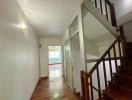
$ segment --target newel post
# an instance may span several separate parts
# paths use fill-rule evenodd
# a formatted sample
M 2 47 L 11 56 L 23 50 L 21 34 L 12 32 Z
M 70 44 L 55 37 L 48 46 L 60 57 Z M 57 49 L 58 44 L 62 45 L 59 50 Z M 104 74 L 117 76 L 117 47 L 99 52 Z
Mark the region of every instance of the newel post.
M 88 82 L 87 73 L 83 71 L 81 71 L 81 80 L 82 94 L 82 100 L 90 100 L 89 89 Z
M 124 60 L 123 64 L 124 62 L 124 67 L 125 65 L 127 53 L 126 46 L 126 38 L 124 33 L 124 29 L 123 26 L 118 27 L 121 29 L 119 29 L 120 31 L 120 35 L 123 41 L 122 46 L 123 52 Z
M 111 4 L 110 9 L 111 15 L 112 25 L 117 27 L 117 23 L 115 10 L 114 4 Z
M 124 33 L 124 29 L 123 26 L 121 26 L 119 27 L 120 33 L 120 35 L 123 39 L 125 37 Z

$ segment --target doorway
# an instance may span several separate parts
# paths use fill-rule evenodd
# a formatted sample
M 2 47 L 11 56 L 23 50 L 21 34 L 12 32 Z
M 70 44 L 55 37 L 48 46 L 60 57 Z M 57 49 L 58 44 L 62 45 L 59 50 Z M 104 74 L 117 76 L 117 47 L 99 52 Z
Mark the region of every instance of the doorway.
M 51 79 L 55 78 L 59 78 L 62 77 L 62 59 L 61 50 L 61 46 L 48 46 L 48 56 L 49 70 L 49 78 Z
M 81 85 L 80 75 L 81 67 L 81 58 L 80 47 L 79 32 L 75 34 L 71 39 L 71 46 L 72 44 L 71 51 L 72 59 L 73 73 L 74 85 L 74 89 L 76 93 L 79 92 L 81 92 L 81 87 L 80 89 Z
M 73 70 L 72 61 L 71 55 L 72 57 L 71 52 L 71 40 L 70 39 L 66 41 L 65 44 L 65 55 L 66 69 L 66 77 L 68 82 L 72 89 L 74 88 L 73 74 Z

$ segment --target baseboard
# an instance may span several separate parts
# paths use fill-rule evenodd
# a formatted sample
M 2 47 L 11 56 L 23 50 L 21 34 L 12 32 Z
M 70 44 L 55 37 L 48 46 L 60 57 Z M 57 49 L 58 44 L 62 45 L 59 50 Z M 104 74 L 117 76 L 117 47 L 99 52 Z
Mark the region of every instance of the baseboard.
M 37 83 L 35 87 L 29 100 L 31 100 L 33 97 L 34 93 L 36 89 L 39 84 L 40 80 L 40 78 L 39 78 Z
M 80 97 L 81 97 L 80 92 L 77 92 L 76 95 Z
M 37 83 L 35 87 L 29 100 L 32 100 L 34 94 L 36 89 L 40 82 L 41 81 L 47 79 L 48 79 L 48 75 L 47 77 L 41 77 L 39 78 Z
M 56 63 L 52 64 L 48 64 L 50 65 L 54 65 L 61 64 L 63 63 Z
M 81 96 L 80 92 L 76 92 L 76 89 L 74 87 L 74 93 L 76 96 L 81 98 Z
M 48 76 L 44 77 L 40 77 L 39 81 L 43 80 L 48 79 Z

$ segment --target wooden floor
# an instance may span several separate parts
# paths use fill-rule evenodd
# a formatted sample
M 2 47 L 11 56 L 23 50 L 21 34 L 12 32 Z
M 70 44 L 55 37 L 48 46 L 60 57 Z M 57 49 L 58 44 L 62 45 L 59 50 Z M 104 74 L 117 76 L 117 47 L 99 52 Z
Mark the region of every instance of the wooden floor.
M 75 95 L 69 86 L 66 80 L 60 76 L 57 75 L 57 77 L 53 77 L 52 75 L 52 77 L 48 79 L 44 79 L 40 81 L 33 95 L 33 98 L 30 100 L 80 100 L 78 96 Z

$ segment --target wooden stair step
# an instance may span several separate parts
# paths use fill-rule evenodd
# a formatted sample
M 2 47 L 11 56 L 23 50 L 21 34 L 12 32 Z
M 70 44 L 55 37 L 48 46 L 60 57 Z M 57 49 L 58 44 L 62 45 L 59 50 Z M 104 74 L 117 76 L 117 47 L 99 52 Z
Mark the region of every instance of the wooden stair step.
M 118 88 L 110 88 L 108 89 L 103 91 L 104 94 L 104 98 L 108 98 L 105 100 L 132 100 L 132 96 L 129 95 L 125 93 L 125 92 Z
M 122 73 L 114 73 L 114 77 L 116 77 L 116 76 L 122 79 L 129 80 L 127 81 L 132 81 L 132 76 Z
M 130 65 L 128 62 L 124 68 L 119 71 L 121 72 L 116 72 L 122 74 L 126 76 L 130 76 L 129 77 L 131 76 L 132 78 L 132 62 Z
M 122 84 L 118 83 L 115 83 L 109 82 L 109 88 L 113 88 L 118 90 L 118 89 L 123 92 L 126 93 L 126 94 L 131 96 L 132 92 L 132 86 L 131 89 L 128 85 L 127 87 L 127 84 L 120 85 Z
M 125 68 L 124 69 L 132 71 L 132 61 L 131 63 L 127 63 Z
M 127 58 L 127 61 L 132 61 L 132 58 Z
M 126 57 L 132 59 L 132 54 L 128 53 L 127 53 Z
M 132 46 L 128 46 L 125 48 L 129 49 L 132 49 Z
M 118 88 L 123 91 L 129 95 L 131 95 L 132 93 L 132 89 L 131 89 L 125 85 L 121 85 L 123 86 L 116 84 L 115 84 L 117 88 Z
M 130 42 L 128 43 L 126 43 L 127 47 L 129 46 L 132 47 L 132 43 Z
M 129 49 L 132 49 L 132 46 L 128 46 L 125 48 Z
M 127 75 L 132 76 L 132 68 L 128 68 L 124 69 L 124 74 Z
M 128 63 L 132 62 L 132 58 L 127 58 L 126 61 Z

